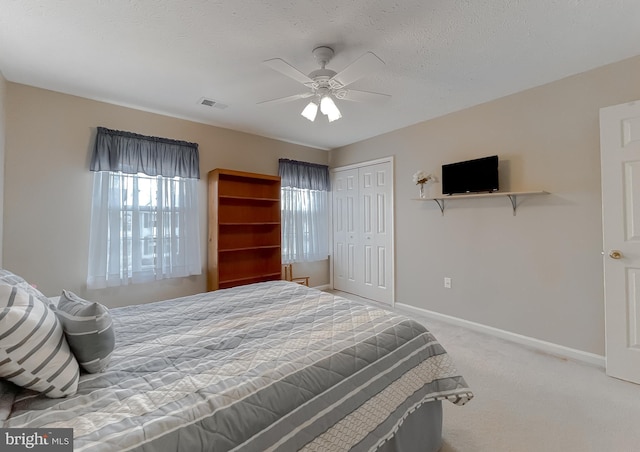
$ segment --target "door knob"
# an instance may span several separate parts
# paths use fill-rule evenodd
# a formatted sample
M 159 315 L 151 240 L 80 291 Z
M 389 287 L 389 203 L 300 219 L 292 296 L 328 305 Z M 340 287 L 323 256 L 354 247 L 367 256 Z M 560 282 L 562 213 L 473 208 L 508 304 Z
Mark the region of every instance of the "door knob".
M 621 259 L 623 256 L 622 252 L 618 250 L 611 250 L 609 253 L 609 257 L 611 257 L 613 259 Z

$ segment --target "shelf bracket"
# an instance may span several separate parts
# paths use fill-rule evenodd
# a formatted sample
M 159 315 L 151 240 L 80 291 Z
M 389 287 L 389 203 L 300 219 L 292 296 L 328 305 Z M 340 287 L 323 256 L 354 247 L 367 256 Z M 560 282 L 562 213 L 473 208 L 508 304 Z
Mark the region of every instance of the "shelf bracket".
M 441 211 L 441 215 L 444 216 L 445 200 L 443 199 L 434 199 L 436 198 L 432 199 L 437 203 Z
M 506 196 L 508 196 L 512 204 L 513 216 L 516 216 L 517 202 L 517 195 L 513 194 L 509 194 Z

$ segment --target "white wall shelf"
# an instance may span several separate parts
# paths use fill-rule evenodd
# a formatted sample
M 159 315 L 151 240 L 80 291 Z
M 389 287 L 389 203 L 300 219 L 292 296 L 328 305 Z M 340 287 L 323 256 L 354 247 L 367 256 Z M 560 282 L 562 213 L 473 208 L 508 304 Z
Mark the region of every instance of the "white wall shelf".
M 442 215 L 444 215 L 445 206 L 445 202 L 451 200 L 476 198 L 499 197 L 507 197 L 510 199 L 514 216 L 516 215 L 517 205 L 517 197 L 522 196 L 545 195 L 550 193 L 546 191 L 526 191 L 522 192 L 503 192 L 481 193 L 466 194 L 448 195 L 444 195 L 436 197 L 420 198 L 414 199 L 420 201 L 435 201 L 438 205 L 441 211 Z

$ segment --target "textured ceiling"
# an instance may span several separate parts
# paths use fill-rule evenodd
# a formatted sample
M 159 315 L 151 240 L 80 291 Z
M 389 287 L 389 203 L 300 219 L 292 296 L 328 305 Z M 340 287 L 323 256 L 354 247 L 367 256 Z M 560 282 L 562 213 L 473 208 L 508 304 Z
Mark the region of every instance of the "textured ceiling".
M 346 0 L 219 0 L 0 0 L 0 72 L 10 81 L 326 149 L 338 147 L 616 61 L 640 54 L 640 0 Z M 329 124 L 321 114 L 313 124 L 299 115 L 307 100 L 273 105 L 257 105 L 261 101 L 304 92 L 305 87 L 262 64 L 264 60 L 280 57 L 306 74 L 318 68 L 311 52 L 317 45 L 330 45 L 337 53 L 327 67 L 338 72 L 367 51 L 373 51 L 387 65 L 353 83 L 350 88 L 392 95 L 384 105 L 337 101 L 344 118 Z M 202 106 L 198 102 L 203 96 L 229 106 L 223 109 Z

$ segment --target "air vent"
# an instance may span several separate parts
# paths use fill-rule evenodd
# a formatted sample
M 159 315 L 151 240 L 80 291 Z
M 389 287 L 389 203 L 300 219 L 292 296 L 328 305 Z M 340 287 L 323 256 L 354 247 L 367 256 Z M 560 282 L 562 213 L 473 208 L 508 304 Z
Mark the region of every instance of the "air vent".
M 227 105 L 221 103 L 211 99 L 203 97 L 199 99 L 198 103 L 201 105 L 207 106 L 208 107 L 212 107 L 220 109 L 224 109 L 228 107 Z

